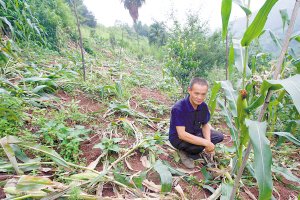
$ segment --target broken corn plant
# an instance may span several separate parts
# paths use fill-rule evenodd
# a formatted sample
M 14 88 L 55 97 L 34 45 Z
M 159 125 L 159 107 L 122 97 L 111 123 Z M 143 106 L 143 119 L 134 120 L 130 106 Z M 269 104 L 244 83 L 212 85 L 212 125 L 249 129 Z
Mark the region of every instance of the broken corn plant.
M 125 189 L 123 190 L 137 197 L 149 197 L 147 193 L 142 193 L 140 189 L 148 188 L 149 190 L 163 193 L 168 196 L 172 188 L 172 175 L 173 175 L 176 170 L 159 160 L 158 160 L 144 172 L 140 171 L 139 173 L 133 175 L 127 174 L 122 174 L 112 169 L 116 164 L 124 159 L 132 153 L 147 141 L 147 139 L 142 141 L 127 151 L 127 152 L 101 171 L 94 170 L 96 165 L 86 167 L 74 164 L 66 161 L 55 151 L 47 147 L 34 143 L 24 142 L 13 136 L 6 136 L 0 140 L 0 143 L 6 154 L 10 162 L 0 162 L 0 172 L 15 171 L 21 177 L 9 179 L 6 183 L 4 190 L 7 196 L 22 199 L 30 198 L 45 199 L 55 199 L 61 197 L 67 198 L 71 195 L 69 193 L 75 188 L 93 188 L 108 181 Z M 45 165 L 57 165 L 66 169 L 71 169 L 74 173 L 74 169 L 85 170 L 85 172 L 72 175 L 66 178 L 73 181 L 70 185 L 66 185 L 56 182 L 44 177 L 23 175 L 25 172 L 40 168 Z M 44 162 L 39 158 L 32 159 L 28 158 L 26 154 L 21 151 L 21 149 L 29 149 L 42 154 L 50 158 L 54 162 Z M 150 170 L 154 170 L 159 174 L 161 181 L 161 185 L 156 185 L 152 182 L 146 179 L 146 175 Z M 79 189 L 78 199 L 97 199 L 98 197 L 86 193 Z M 170 194 L 173 198 L 177 198 L 177 194 Z M 22 163 L 18 162 L 19 159 Z

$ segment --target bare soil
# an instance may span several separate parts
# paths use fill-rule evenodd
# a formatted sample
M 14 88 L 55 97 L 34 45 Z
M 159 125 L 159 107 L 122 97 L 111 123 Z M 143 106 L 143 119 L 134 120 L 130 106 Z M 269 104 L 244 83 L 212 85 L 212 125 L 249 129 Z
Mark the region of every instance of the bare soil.
M 144 100 L 154 99 L 162 104 L 167 105 L 171 105 L 172 103 L 172 101 L 165 95 L 160 92 L 160 91 L 152 89 L 146 88 L 134 88 L 132 92 L 132 94 L 133 94 L 140 97 Z
M 58 91 L 56 95 L 57 96 L 61 99 L 63 103 L 68 103 L 74 100 L 77 102 L 78 102 L 80 112 L 83 113 L 88 113 L 101 111 L 104 107 L 102 104 L 86 96 L 83 92 L 80 91 L 79 90 L 77 95 L 73 97 L 71 96 L 67 93 L 63 91 Z

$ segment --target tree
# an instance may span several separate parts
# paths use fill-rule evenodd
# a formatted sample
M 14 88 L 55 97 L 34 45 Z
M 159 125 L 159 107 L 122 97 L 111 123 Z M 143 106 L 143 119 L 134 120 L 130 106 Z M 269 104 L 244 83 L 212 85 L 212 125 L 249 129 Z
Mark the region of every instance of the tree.
M 84 57 L 83 44 L 81 31 L 80 26 L 79 18 L 77 10 L 77 7 L 76 0 L 71 0 L 71 2 L 73 6 L 74 13 L 76 18 L 77 28 L 78 28 L 79 40 L 80 47 L 82 58 L 82 62 L 83 76 L 84 82 L 86 79 L 86 74 L 85 61 Z
M 138 34 L 142 36 L 148 37 L 146 36 L 148 36 L 149 28 L 145 23 L 144 25 L 140 22 L 142 21 L 139 21 L 133 25 L 134 29 L 136 32 Z
M 206 78 L 211 69 L 215 66 L 221 66 L 221 64 L 225 62 L 225 57 L 223 56 L 225 53 L 225 47 L 222 41 L 219 33 L 215 33 L 209 36 L 205 23 L 201 22 L 198 16 L 190 14 L 188 17 L 187 23 L 184 25 L 178 23 L 178 21 L 174 20 L 174 26 L 169 35 L 167 46 L 168 55 L 167 60 L 166 66 L 172 76 L 178 81 L 180 85 L 182 90 L 182 94 L 184 94 L 186 90 L 189 80 L 194 76 L 198 76 Z
M 150 44 L 155 44 L 159 46 L 162 46 L 166 44 L 167 38 L 167 34 L 164 23 L 162 22 L 154 22 L 154 23 L 150 25 L 150 28 L 148 38 Z
M 138 11 L 138 9 L 143 5 L 141 4 L 145 3 L 145 0 L 121 0 L 124 5 L 125 9 L 128 9 L 131 16 L 135 24 L 137 21 L 139 16 Z
M 95 28 L 97 24 L 97 22 L 95 18 L 95 17 L 92 12 L 88 10 L 86 6 L 80 1 L 81 4 L 79 4 L 78 9 L 78 13 L 80 17 L 80 22 L 82 25 L 86 25 L 90 27 Z

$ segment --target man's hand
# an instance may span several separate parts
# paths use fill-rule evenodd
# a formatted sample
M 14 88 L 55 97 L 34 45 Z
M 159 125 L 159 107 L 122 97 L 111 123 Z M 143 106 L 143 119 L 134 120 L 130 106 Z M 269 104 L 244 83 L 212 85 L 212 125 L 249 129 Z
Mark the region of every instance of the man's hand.
M 213 154 L 215 149 L 215 145 L 211 142 L 210 141 L 206 147 L 205 146 L 205 151 L 208 153 Z

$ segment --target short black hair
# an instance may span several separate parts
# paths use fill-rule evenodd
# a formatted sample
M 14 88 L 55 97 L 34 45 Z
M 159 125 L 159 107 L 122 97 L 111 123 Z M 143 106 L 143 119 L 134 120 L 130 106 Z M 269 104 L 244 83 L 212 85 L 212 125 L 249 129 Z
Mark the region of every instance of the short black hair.
M 191 87 L 195 84 L 198 84 L 203 86 L 207 86 L 208 87 L 209 86 L 207 80 L 203 79 L 204 78 L 195 77 L 193 78 L 192 78 L 189 84 L 189 88 L 193 88 Z

